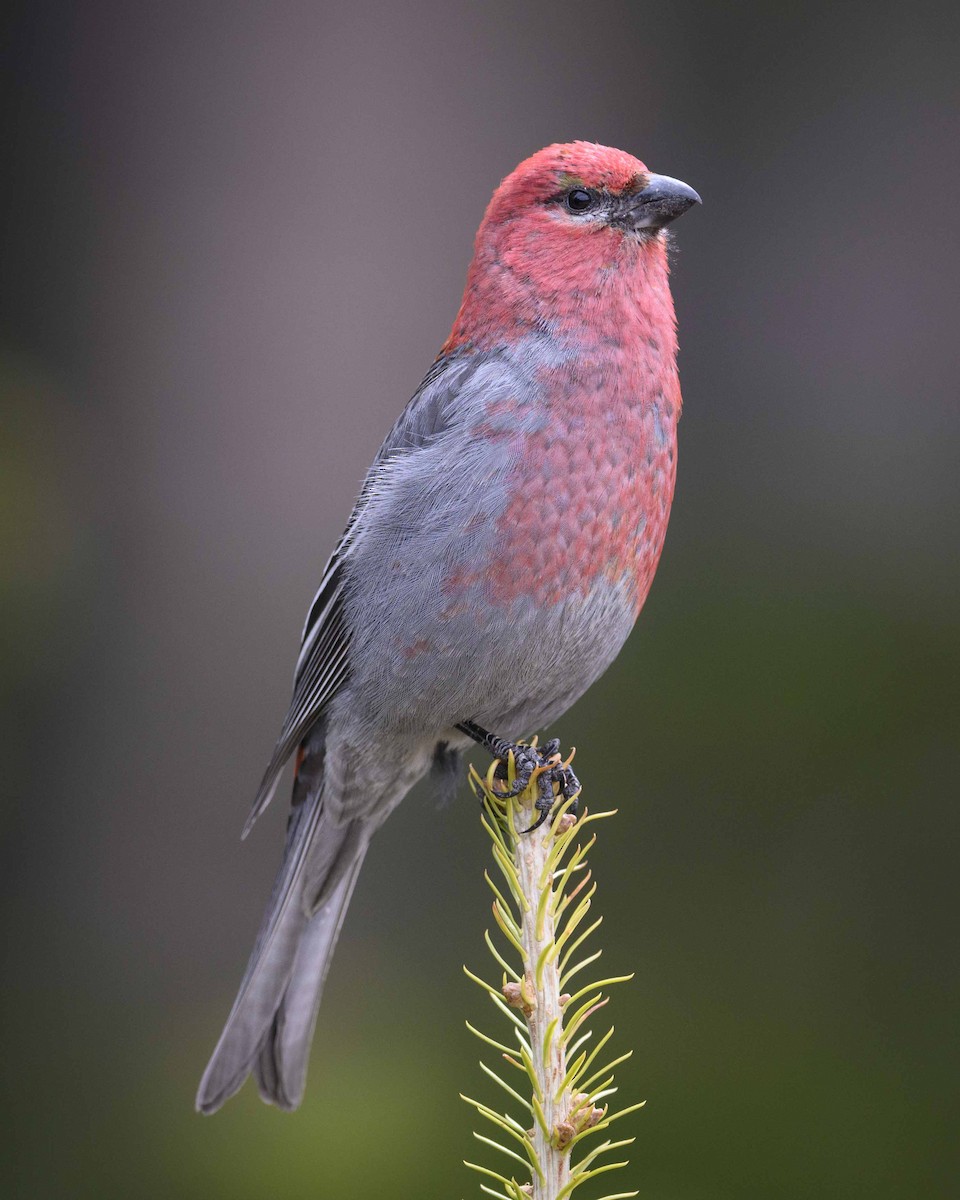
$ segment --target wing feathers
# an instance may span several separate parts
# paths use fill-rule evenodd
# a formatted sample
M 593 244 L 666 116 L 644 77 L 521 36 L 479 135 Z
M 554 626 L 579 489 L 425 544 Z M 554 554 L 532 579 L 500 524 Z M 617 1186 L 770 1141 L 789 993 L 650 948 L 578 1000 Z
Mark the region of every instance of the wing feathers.
M 270 802 L 287 759 L 348 678 L 350 633 L 344 618 L 345 573 L 352 549 L 361 527 L 368 500 L 374 494 L 387 463 L 397 455 L 416 451 L 442 434 L 450 418 L 452 403 L 485 360 L 484 355 L 453 356 L 436 362 L 386 438 L 366 478 L 344 534 L 327 565 L 320 586 L 309 609 L 302 636 L 302 644 L 296 667 L 293 698 L 279 737 L 243 831 L 244 838 Z
M 347 678 L 349 638 L 341 611 L 336 610 L 327 618 L 317 639 L 309 663 L 297 682 L 292 701 L 275 748 L 242 833 L 242 837 L 246 837 L 256 820 L 268 805 L 274 793 L 285 763 L 296 747 L 314 724 L 331 698 Z

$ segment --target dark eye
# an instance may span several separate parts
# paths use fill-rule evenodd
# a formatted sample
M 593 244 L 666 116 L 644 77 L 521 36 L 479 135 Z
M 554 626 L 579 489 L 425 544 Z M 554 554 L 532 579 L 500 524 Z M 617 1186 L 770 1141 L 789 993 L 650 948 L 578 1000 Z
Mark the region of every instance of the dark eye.
M 592 192 L 582 188 L 574 188 L 567 193 L 565 197 L 565 204 L 568 210 L 575 213 L 582 213 L 587 211 L 595 205 L 596 201 L 596 197 Z

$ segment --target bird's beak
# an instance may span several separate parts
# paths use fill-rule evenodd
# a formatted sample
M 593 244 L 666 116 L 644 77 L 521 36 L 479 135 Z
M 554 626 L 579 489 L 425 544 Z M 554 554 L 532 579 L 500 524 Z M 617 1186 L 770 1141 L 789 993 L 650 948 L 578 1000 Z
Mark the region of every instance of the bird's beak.
M 701 203 L 699 194 L 682 181 L 666 176 L 651 174 L 644 189 L 629 198 L 629 206 L 620 219 L 627 227 L 635 230 L 661 228 L 680 216 L 692 206 Z

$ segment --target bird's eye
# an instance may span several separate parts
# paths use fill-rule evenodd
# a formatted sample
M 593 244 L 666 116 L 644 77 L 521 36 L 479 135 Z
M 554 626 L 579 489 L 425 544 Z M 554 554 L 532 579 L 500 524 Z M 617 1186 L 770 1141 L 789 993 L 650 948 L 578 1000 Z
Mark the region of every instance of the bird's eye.
M 582 188 L 575 188 L 566 193 L 564 199 L 567 209 L 574 213 L 583 213 L 594 207 L 597 198 L 592 192 Z

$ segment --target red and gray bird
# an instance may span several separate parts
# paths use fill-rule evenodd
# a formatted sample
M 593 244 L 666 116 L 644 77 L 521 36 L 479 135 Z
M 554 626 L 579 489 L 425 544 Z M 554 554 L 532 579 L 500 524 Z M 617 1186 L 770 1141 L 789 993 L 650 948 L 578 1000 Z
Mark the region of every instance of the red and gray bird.
M 306 618 L 289 709 L 247 827 L 269 803 L 288 758 L 296 758 L 292 805 L 283 857 L 266 914 L 236 1000 L 200 1085 L 197 1108 L 212 1113 L 253 1073 L 263 1100 L 291 1110 L 302 1100 L 310 1045 L 328 965 L 372 834 L 430 767 L 446 769 L 473 738 L 501 757 L 515 740 L 547 727 L 574 703 L 617 656 L 647 596 L 663 546 L 675 482 L 677 424 L 681 409 L 675 315 L 669 284 L 666 226 L 700 200 L 695 191 L 619 150 L 577 141 L 549 146 L 520 164 L 496 189 L 479 229 L 460 310 L 439 356 L 380 448 Z

